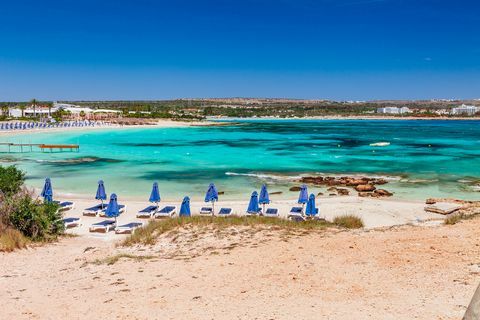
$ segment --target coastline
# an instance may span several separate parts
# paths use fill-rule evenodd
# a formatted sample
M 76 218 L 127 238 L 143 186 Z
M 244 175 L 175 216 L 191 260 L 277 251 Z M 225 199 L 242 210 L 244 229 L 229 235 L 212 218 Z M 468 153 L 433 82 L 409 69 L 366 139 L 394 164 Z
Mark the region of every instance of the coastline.
M 266 120 L 291 121 L 296 120 L 300 121 L 305 120 L 429 120 L 433 121 L 438 120 L 445 121 L 443 120 L 460 121 L 468 120 L 475 121 L 480 121 L 480 117 L 426 117 L 406 116 L 402 117 L 390 116 L 369 116 L 360 115 L 356 116 L 325 116 L 303 117 L 280 118 L 274 117 L 247 117 L 243 118 L 233 117 L 207 117 L 207 121 L 219 121 L 223 120 L 232 121 L 243 121 Z

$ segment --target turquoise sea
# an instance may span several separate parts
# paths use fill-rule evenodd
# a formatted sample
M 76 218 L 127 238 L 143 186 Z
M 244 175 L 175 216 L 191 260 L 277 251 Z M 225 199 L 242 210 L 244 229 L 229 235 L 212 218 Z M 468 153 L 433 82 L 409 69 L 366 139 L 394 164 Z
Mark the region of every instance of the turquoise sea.
M 395 196 L 401 198 L 423 199 L 430 196 L 460 197 L 466 199 L 480 199 L 478 188 L 480 181 L 480 121 L 378 120 L 249 120 L 216 127 L 102 129 L 91 131 L 49 132 L 0 137 L 1 142 L 64 144 L 80 144 L 80 152 L 35 153 L 7 153 L 5 146 L 1 151 L 0 158 L 3 163 L 14 163 L 27 172 L 28 185 L 40 188 L 46 176 L 52 177 L 54 191 L 94 196 L 97 179 L 104 179 L 108 193 L 115 192 L 125 197 L 148 199 L 152 182 L 158 181 L 163 198 L 172 199 L 187 195 L 200 199 L 210 182 L 215 182 L 219 190 L 225 192 L 224 198 L 248 197 L 252 190 L 259 189 L 262 183 L 268 183 L 270 191 L 283 191 L 284 198 L 294 198 L 297 194 L 288 191 L 296 176 L 316 174 L 337 175 L 363 174 L 370 176 L 386 176 L 391 182 L 384 187 L 396 192 Z M 389 142 L 389 146 L 370 146 L 379 142 Z

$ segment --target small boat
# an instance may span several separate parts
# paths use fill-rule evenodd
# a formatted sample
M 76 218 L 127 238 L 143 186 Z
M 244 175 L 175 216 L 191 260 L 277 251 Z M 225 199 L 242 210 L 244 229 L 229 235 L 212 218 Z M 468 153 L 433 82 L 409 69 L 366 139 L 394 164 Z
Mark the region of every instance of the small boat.
M 371 143 L 370 146 L 379 147 L 389 146 L 390 144 L 390 142 L 378 142 L 376 143 Z

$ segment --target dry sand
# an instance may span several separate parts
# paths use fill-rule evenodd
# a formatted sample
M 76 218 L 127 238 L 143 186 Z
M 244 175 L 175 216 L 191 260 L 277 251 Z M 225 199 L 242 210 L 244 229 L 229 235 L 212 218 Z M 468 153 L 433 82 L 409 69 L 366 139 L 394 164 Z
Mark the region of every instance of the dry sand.
M 345 231 L 331 230 L 288 234 L 283 231 L 240 227 L 220 230 L 189 228 L 163 235 L 156 245 L 148 247 L 116 248 L 113 242 L 83 236 L 64 239 L 58 243 L 7 254 L 0 252 L 0 319 L 83 319 L 87 318 L 108 319 L 356 319 L 460 319 L 478 283 L 480 271 L 479 219 L 471 219 L 452 226 L 406 226 L 377 230 Z M 123 258 L 111 265 L 94 261 L 124 253 L 147 256 L 148 260 Z

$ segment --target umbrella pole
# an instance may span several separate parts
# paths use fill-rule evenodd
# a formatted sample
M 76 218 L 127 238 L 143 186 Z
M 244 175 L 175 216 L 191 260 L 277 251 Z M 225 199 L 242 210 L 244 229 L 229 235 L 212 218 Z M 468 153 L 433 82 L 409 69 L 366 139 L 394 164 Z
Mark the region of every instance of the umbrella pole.
M 263 204 L 263 215 L 265 215 L 265 208 L 266 204 L 264 202 Z
M 212 201 L 212 214 L 214 217 L 215 213 L 215 201 Z

